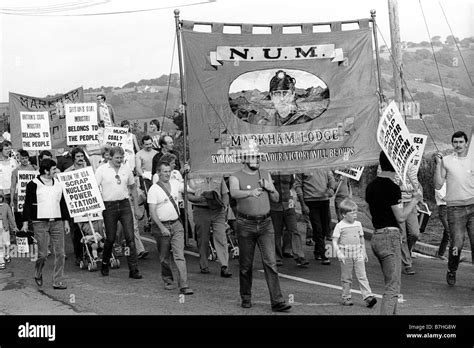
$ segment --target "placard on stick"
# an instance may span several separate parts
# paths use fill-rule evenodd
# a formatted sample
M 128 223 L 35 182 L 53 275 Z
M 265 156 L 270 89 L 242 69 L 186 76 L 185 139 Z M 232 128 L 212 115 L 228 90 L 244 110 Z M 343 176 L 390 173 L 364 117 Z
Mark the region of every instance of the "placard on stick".
M 354 180 L 359 181 L 361 177 L 364 168 L 363 166 L 361 167 L 354 167 L 343 169 L 335 170 L 335 173 L 338 174 L 342 175 Z
M 67 145 L 70 146 L 75 145 L 98 144 L 97 106 L 95 103 L 73 103 L 65 105 L 66 125 L 66 129 Z
M 22 149 L 27 150 L 51 150 L 51 138 L 49 124 L 48 111 L 42 112 L 20 112 L 21 124 Z
M 81 169 L 58 174 L 58 178 L 60 182 L 68 209 L 71 217 L 77 217 L 85 215 L 87 213 L 92 213 L 99 212 L 105 209 L 101 194 L 98 187 L 92 167 L 87 167 Z
M 17 179 L 17 211 L 19 212 L 23 212 L 23 207 L 25 202 L 26 192 L 26 187 L 29 181 L 33 180 L 39 173 L 38 171 L 24 170 L 18 170 Z

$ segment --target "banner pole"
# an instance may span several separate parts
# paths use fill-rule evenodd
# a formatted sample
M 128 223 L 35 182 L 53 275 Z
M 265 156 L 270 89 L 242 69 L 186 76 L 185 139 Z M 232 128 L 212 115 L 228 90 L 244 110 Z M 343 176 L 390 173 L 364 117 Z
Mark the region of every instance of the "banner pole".
M 382 80 L 380 62 L 379 52 L 378 41 L 376 23 L 376 10 L 371 10 L 370 12 L 371 16 L 372 26 L 374 38 L 375 49 L 376 57 L 376 61 L 378 80 L 380 99 L 381 103 L 385 98 L 383 93 L 382 84 Z
M 180 84 L 181 104 L 183 105 L 182 109 L 183 117 L 183 156 L 185 165 L 188 161 L 187 156 L 187 119 L 186 104 L 184 92 L 183 74 L 182 56 L 181 43 L 180 26 L 180 22 L 179 18 L 180 10 L 175 8 L 174 12 L 176 29 L 176 33 L 178 53 Z M 185 234 L 184 238 L 185 246 L 188 246 L 188 211 L 187 188 L 187 173 L 185 172 L 183 176 L 184 182 L 184 211 L 183 226 Z

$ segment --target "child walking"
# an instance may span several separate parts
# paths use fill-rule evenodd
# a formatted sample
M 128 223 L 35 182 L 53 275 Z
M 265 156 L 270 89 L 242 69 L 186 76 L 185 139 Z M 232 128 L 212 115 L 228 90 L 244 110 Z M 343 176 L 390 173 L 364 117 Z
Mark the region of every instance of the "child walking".
M 333 247 L 341 266 L 342 298 L 342 304 L 348 306 L 354 305 L 351 298 L 352 275 L 354 270 L 355 271 L 362 295 L 364 301 L 369 308 L 373 307 L 377 302 L 371 291 L 365 269 L 365 264 L 368 260 L 365 247 L 364 235 L 361 223 L 356 221 L 357 215 L 357 203 L 347 198 L 340 203 L 339 209 L 343 219 L 336 224 L 332 237 Z
M 8 203 L 4 201 L 4 195 L 0 191 L 0 270 L 5 269 L 6 267 L 6 263 L 11 263 L 11 258 L 9 254 L 10 238 L 10 229 L 16 232 L 18 231 L 12 211 Z

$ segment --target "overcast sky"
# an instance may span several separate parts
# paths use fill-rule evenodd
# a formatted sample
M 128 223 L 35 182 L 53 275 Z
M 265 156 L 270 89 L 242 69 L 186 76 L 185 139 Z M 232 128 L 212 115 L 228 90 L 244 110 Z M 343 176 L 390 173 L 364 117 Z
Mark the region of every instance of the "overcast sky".
M 371 9 L 377 10 L 377 23 L 388 45 L 390 41 L 387 0 L 332 0 L 326 1 L 304 0 L 219 0 L 211 2 L 207 0 L 142 0 L 138 1 L 116 0 L 0 0 L 1 47 L 0 58 L 0 102 L 8 101 L 8 92 L 12 92 L 41 97 L 51 94 L 66 92 L 77 87 L 121 86 L 128 82 L 159 77 L 170 72 L 175 34 L 174 9 L 179 7 L 181 19 L 235 23 L 300 23 L 369 18 Z M 474 36 L 474 0 L 421 0 L 431 36 L 440 35 L 443 40 L 451 33 L 441 10 L 440 3 L 443 7 L 455 36 L 461 38 Z M 402 41 L 428 41 L 429 37 L 426 31 L 418 0 L 398 0 L 401 35 Z M 113 15 L 77 16 L 71 15 L 111 12 L 131 11 L 160 8 L 160 10 Z M 49 16 L 30 16 L 8 15 L 4 12 L 26 12 L 30 14 L 32 10 L 43 13 Z M 66 6 L 75 6 L 76 10 L 60 11 Z M 175 58 L 173 72 L 178 72 L 177 60 Z M 379 46 L 385 43 L 379 34 Z

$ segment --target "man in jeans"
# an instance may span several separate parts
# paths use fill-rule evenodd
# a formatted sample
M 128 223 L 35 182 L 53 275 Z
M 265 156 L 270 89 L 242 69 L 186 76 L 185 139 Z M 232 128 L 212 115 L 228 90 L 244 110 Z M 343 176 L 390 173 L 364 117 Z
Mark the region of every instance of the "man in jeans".
M 381 150 L 379 158 L 381 171 L 378 175 L 366 188 L 366 201 L 368 202 L 374 228 L 374 233 L 371 242 L 373 251 L 380 263 L 384 277 L 385 287 L 382 299 L 380 315 L 392 315 L 396 314 L 398 299 L 401 283 L 401 248 L 402 238 L 399 224 L 403 223 L 422 197 L 419 193 L 415 193 L 412 199 L 408 205 L 403 206 L 400 187 L 395 182 L 395 171 L 384 152 Z
M 123 231 L 128 249 L 126 251 L 129 270 L 129 277 L 135 279 L 141 279 L 142 277 L 137 268 L 137 259 L 136 248 L 134 240 L 133 223 L 133 214 L 130 203 L 129 196 L 131 192 L 135 206 L 135 212 L 139 211 L 137 204 L 138 200 L 135 182 L 132 172 L 128 166 L 123 164 L 124 152 L 122 148 L 117 146 L 110 149 L 111 160 L 98 168 L 95 174 L 98 186 L 102 189 L 102 196 L 104 201 L 105 209 L 103 212 L 103 216 L 106 233 L 106 239 L 102 259 L 101 273 L 104 277 L 109 275 L 109 262 L 111 257 L 113 245 L 115 241 L 117 232 L 117 222 L 120 221 L 123 227 Z M 136 219 L 140 219 L 139 215 Z
M 270 212 L 275 234 L 276 260 L 278 266 L 282 265 L 282 258 L 286 257 L 290 258 L 294 257 L 297 266 L 304 268 L 308 267 L 309 263 L 304 257 L 303 242 L 303 237 L 299 231 L 297 225 L 297 220 L 295 208 L 295 204 L 291 196 L 291 192 L 294 182 L 294 175 L 288 175 L 272 174 L 272 179 L 276 190 L 279 194 L 279 200 L 275 202 L 270 201 L 271 212 Z M 286 225 L 285 234 L 283 231 Z
M 301 207 L 303 213 L 309 215 L 313 231 L 313 239 L 315 243 L 314 252 L 315 260 L 321 260 L 322 265 L 330 265 L 330 261 L 325 252 L 325 238 L 332 241 L 332 234 L 330 228 L 330 203 L 329 198 L 334 195 L 336 184 L 333 173 L 329 170 L 321 169 L 314 169 L 309 173 L 301 174 L 297 174 L 295 180 L 295 188 Z
M 273 185 L 270 174 L 266 171 L 259 170 L 259 154 L 255 142 L 243 143 L 244 168 L 229 177 L 230 195 L 236 200 L 238 244 L 240 253 L 239 258 L 239 275 L 241 303 L 242 308 L 252 308 L 251 295 L 253 261 L 256 244 L 260 250 L 262 258 L 265 277 L 270 294 L 272 311 L 280 312 L 290 310 L 291 306 L 286 303 L 281 293 L 275 257 L 275 237 L 270 212 L 270 199 L 274 202 L 278 201 L 279 195 Z
M 151 231 L 156 240 L 161 266 L 161 272 L 162 278 L 165 283 L 165 290 L 173 290 L 173 276 L 171 268 L 170 258 L 171 252 L 178 271 L 178 283 L 181 294 L 188 295 L 194 294 L 189 285 L 188 287 L 186 261 L 184 255 L 184 228 L 179 218 L 178 201 L 178 194 L 184 190 L 183 184 L 176 180 L 170 180 L 171 170 L 169 163 L 161 162 L 157 167 L 159 179 L 157 183 L 152 185 L 148 193 L 147 201 L 152 219 Z
M 452 136 L 451 141 L 454 148 L 454 153 L 444 157 L 438 153 L 435 157 L 436 163 L 434 180 L 436 189 L 441 189 L 446 181 L 446 192 L 447 214 L 450 234 L 450 242 L 448 260 L 448 270 L 446 279 L 449 286 L 454 286 L 456 282 L 456 273 L 460 261 L 460 257 L 463 246 L 466 230 L 469 237 L 471 245 L 471 251 L 474 259 L 474 153 L 468 153 L 468 139 L 467 134 L 461 131 L 457 131 Z

